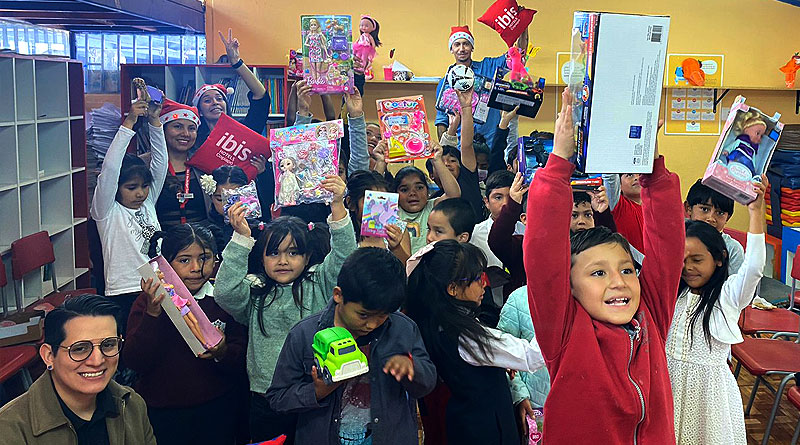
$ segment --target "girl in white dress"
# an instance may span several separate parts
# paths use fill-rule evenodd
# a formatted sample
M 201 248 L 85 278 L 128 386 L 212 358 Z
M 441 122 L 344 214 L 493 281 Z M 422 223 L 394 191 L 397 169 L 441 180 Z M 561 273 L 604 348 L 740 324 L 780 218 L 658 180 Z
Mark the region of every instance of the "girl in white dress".
M 728 276 L 728 256 L 723 238 L 717 230 L 705 222 L 688 221 L 686 225 L 686 247 L 684 265 L 676 308 L 667 341 L 667 359 L 673 393 L 676 444 L 730 445 L 747 443 L 740 391 L 727 363 L 730 352 L 730 345 L 742 342 L 743 338 L 737 324 L 741 312 L 751 301 L 762 275 L 766 260 L 764 228 L 764 195 L 767 185 L 764 177 L 762 183 L 754 182 L 753 187 L 758 196 L 748 207 L 750 219 L 744 263 L 736 274 Z

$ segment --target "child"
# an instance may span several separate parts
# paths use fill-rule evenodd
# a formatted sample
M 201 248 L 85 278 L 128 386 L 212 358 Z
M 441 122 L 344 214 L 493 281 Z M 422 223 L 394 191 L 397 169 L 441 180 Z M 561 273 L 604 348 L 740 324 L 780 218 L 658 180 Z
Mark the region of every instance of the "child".
M 442 198 L 428 199 L 429 188 L 424 173 L 416 167 L 409 166 L 401 169 L 396 175 L 393 190 L 399 194 L 398 205 L 398 216 L 407 223 L 407 229 L 411 238 L 411 251 L 412 255 L 426 244 L 427 234 L 427 220 L 437 200 Z M 434 153 L 433 164 L 435 170 L 442 183 L 442 188 L 445 192 L 444 198 L 460 197 L 460 188 L 456 180 L 444 164 L 442 160 L 442 147 L 437 143 L 431 141 Z
M 644 248 L 644 238 L 643 233 L 644 217 L 642 209 L 640 174 L 625 174 L 604 174 L 603 179 L 609 198 L 609 203 L 614 220 L 619 232 L 637 251 L 642 252 Z
M 460 242 L 468 242 L 475 225 L 475 216 L 471 206 L 467 201 L 462 198 L 450 198 L 437 202 L 428 218 L 427 227 L 428 233 L 426 238 L 427 244 L 444 239 L 453 239 Z
M 278 358 L 278 367 L 266 396 L 275 411 L 298 413 L 297 444 L 417 444 L 416 400 L 432 391 L 436 381 L 436 370 L 427 353 L 415 322 L 397 311 L 405 298 L 406 278 L 403 264 L 383 248 L 366 247 L 358 250 L 347 259 L 341 269 L 332 299 L 324 310 L 298 323 L 289 333 Z M 351 333 L 368 360 L 369 370 L 366 374 L 328 385 L 322 379 L 322 370 L 308 363 L 314 336 L 317 331 L 334 326 L 344 327 Z
M 159 117 L 161 106 L 141 99 L 147 92 L 139 91 L 139 100 L 131 105 L 131 109 L 109 147 L 97 183 L 91 208 L 91 216 L 96 222 L 102 246 L 105 280 L 105 295 L 112 298 L 120 307 L 121 332 L 125 332 L 125 326 L 131 306 L 141 290 L 138 279 L 133 271 L 149 260 L 148 253 L 151 237 L 160 227 L 156 214 L 155 203 L 161 191 L 167 172 L 167 152 L 162 123 Z M 148 116 L 152 158 L 149 168 L 136 156 L 126 154 L 128 143 L 135 134 L 132 128 L 140 116 Z
M 743 339 L 737 323 L 742 310 L 749 305 L 762 276 L 766 260 L 764 228 L 764 194 L 767 187 L 766 183 L 754 182 L 753 188 L 758 197 L 748 207 L 750 218 L 747 247 L 743 264 L 736 274 L 729 276 L 725 244 L 716 227 L 701 221 L 687 221 L 686 226 L 686 250 L 683 271 L 674 315 L 667 340 L 667 360 L 674 398 L 675 431 L 677 443 L 729 444 L 747 444 L 740 391 L 727 363 L 732 344 L 741 343 Z M 713 411 L 713 417 L 706 414 Z
M 217 245 L 209 229 L 192 223 L 173 227 L 168 232 L 156 232 L 150 240 L 150 256 L 156 257 L 156 245 L 161 239 L 161 253 L 181 279 L 210 320 L 219 326 L 224 339 L 216 346 L 196 358 L 160 305 L 166 295 L 157 292 L 160 282 L 150 279 L 141 281 L 142 293 L 134 303 L 129 319 L 125 345 L 122 355 L 128 366 L 138 373 L 135 389 L 145 399 L 156 439 L 162 443 L 202 442 L 220 444 L 233 444 L 242 407 L 246 400 L 245 352 L 247 340 L 246 328 L 221 309 L 215 301 L 213 285 L 208 281 L 213 272 L 217 255 Z M 195 423 L 203 428 L 187 428 L 187 423 Z
M 347 194 L 345 198 L 345 204 L 349 210 L 359 247 L 374 247 L 387 248 L 404 263 L 410 255 L 411 245 L 408 233 L 402 230 L 396 225 L 391 224 L 386 226 L 388 238 L 361 236 L 361 226 L 364 207 L 364 198 L 367 190 L 385 192 L 387 191 L 387 186 L 383 177 L 376 172 L 360 170 L 353 173 L 347 184 Z
M 247 368 L 251 392 L 251 437 L 254 441 L 271 439 L 281 434 L 288 434 L 291 443 L 296 421 L 295 416 L 276 414 L 269 406 L 264 396 L 275 371 L 276 361 L 284 340 L 291 327 L 301 319 L 324 308 L 333 289 L 340 269 L 345 260 L 357 247 L 351 220 L 343 202 L 345 185 L 339 176 L 328 176 L 321 185 L 334 195 L 328 220 L 331 233 L 331 251 L 314 272 L 310 272 L 310 255 L 314 248 L 308 243 L 315 225 L 305 223 L 297 217 L 279 217 L 265 227 L 257 242 L 250 237 L 250 228 L 243 216 L 243 208 L 240 203 L 234 204 L 228 212 L 235 233 L 223 253 L 224 259 L 218 270 L 215 293 L 217 303 L 238 322 L 248 326 L 249 338 L 247 358 Z
M 529 192 L 527 223 L 524 239 L 525 265 L 529 283 L 538 283 L 527 288 L 533 324 L 547 364 L 552 386 L 545 405 L 544 442 L 549 443 L 658 443 L 671 443 L 674 434 L 671 390 L 667 374 L 665 343 L 675 305 L 683 255 L 684 235 L 678 177 L 666 169 L 656 149 L 653 174 L 642 175 L 642 195 L 645 220 L 645 263 L 638 278 L 625 238 L 604 228 L 595 228 L 575 234 L 570 242 L 568 229 L 571 210 L 570 178 L 575 166 L 568 161 L 575 151 L 570 92 L 566 88 L 562 94 L 562 108 L 556 123 L 554 149 L 545 167 L 537 172 Z
M 734 204 L 733 200 L 702 184 L 700 179 L 689 189 L 684 205 L 688 219 L 695 221 L 703 221 L 718 229 L 723 239 L 728 253 L 729 275 L 737 273 L 744 260 L 744 248 L 739 242 L 723 231 L 724 227 L 734 212 Z
M 506 378 L 506 369 L 533 371 L 545 366 L 537 342 L 528 342 L 481 325 L 474 316 L 481 303 L 484 292 L 486 259 L 480 250 L 473 245 L 452 240 L 443 240 L 429 245 L 408 261 L 407 268 L 410 272 L 407 296 L 408 315 L 417 322 L 427 349 L 441 377 L 452 393 L 447 405 L 446 426 L 448 444 L 484 443 L 489 444 L 518 445 L 520 441 L 515 423 L 511 395 Z

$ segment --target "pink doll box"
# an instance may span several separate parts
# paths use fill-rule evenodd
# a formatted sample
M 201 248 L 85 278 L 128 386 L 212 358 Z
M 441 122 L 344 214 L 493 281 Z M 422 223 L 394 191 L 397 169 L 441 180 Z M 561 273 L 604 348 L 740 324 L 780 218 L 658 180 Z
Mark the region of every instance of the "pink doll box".
M 222 339 L 222 334 L 209 320 L 204 312 L 180 278 L 163 256 L 159 255 L 137 269 L 145 280 L 152 278 L 159 281 L 156 271 L 160 270 L 164 275 L 164 279 L 158 290 L 159 293 L 163 292 L 167 294 L 161 304 L 162 308 L 172 322 L 195 355 L 199 355 L 218 344 Z M 168 285 L 180 297 L 188 301 L 188 314 L 182 314 L 180 309 L 174 304 L 167 289 L 164 284 Z M 184 317 L 190 314 L 196 321 L 197 327 L 205 342 L 201 342 L 189 326 Z
M 361 232 L 362 236 L 382 237 L 387 238 L 386 226 L 391 224 L 395 225 L 399 225 L 400 221 L 398 218 L 398 193 L 382 192 L 367 190 L 364 199 L 364 206 L 362 215 Z
M 352 93 L 354 89 L 352 34 L 352 21 L 351 16 L 337 15 L 301 15 L 302 60 L 303 78 L 311 85 L 314 92 L 320 94 Z
M 433 152 L 430 143 L 430 133 L 426 115 L 423 95 L 388 99 L 380 99 L 376 101 L 380 128 L 384 139 L 388 140 L 389 152 L 388 158 L 389 162 L 398 162 L 416 159 L 423 159 L 433 157 Z
M 723 130 L 702 180 L 702 183 L 744 205 L 753 201 L 757 195 L 753 192 L 751 182 L 754 177 L 758 177 L 766 172 L 776 145 L 782 132 L 784 124 L 779 121 L 781 115 L 777 113 L 771 118 L 759 110 L 746 104 L 744 97 L 738 96 L 734 101 Z M 766 125 L 759 143 L 755 144 L 747 133 L 741 129 L 744 124 L 753 127 L 752 122 L 760 120 Z M 750 152 L 755 147 L 755 154 Z
M 312 203 L 329 203 L 333 198 L 332 194 L 323 188 L 321 183 L 328 175 L 337 175 L 339 166 L 338 149 L 338 141 L 344 134 L 342 119 L 320 123 L 300 125 L 270 130 L 270 143 L 273 155 L 272 160 L 275 177 L 275 208 Z

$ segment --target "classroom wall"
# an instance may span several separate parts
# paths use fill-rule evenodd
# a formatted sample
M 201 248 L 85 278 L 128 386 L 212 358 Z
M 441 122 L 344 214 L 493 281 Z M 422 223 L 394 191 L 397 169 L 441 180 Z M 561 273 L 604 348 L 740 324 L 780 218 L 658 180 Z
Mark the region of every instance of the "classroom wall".
M 569 51 L 569 33 L 573 10 L 587 10 L 668 15 L 672 17 L 668 50 L 672 53 L 725 54 L 724 85 L 734 87 L 722 102 L 722 106 L 729 107 L 736 95 L 741 94 L 748 98 L 747 102 L 768 114 L 780 111 L 783 123 L 800 123 L 800 117 L 795 112 L 795 92 L 783 89 L 783 74 L 777 70 L 799 49 L 796 30 L 800 21 L 800 8 L 772 0 L 674 0 L 670 2 L 644 2 L 633 0 L 574 0 L 567 2 L 533 2 L 529 0 L 517 0 L 522 4 L 538 10 L 530 29 L 531 43 L 542 48 L 528 66 L 534 74 L 555 82 L 556 52 Z M 334 1 L 308 0 L 292 4 L 270 0 L 207 0 L 208 60 L 214 60 L 225 51 L 216 33 L 231 26 L 242 45 L 242 56 L 249 63 L 287 63 L 288 49 L 300 47 L 299 15 L 309 13 L 349 14 L 355 18 L 367 12 L 381 23 L 380 37 L 384 44 L 374 62 L 376 69 L 386 63 L 389 50 L 396 47 L 395 59 L 409 66 L 418 76 L 441 76 L 453 60 L 446 47 L 450 26 L 468 23 L 476 39 L 475 59 L 502 54 L 505 45 L 493 30 L 476 21 L 494 0 L 433 0 L 409 2 L 379 2 L 363 0 Z M 661 136 L 659 140 L 660 151 L 666 156 L 668 167 L 680 175 L 684 195 L 693 182 L 703 174 L 718 136 Z M 364 102 L 368 120 L 375 118 L 375 99 L 423 93 L 429 110 L 434 106 L 434 85 L 368 83 Z M 552 131 L 555 117 L 555 95 L 561 88 L 549 87 L 546 91 L 545 102 L 536 120 L 521 118 L 520 133 L 528 133 L 535 129 Z M 747 228 L 747 209 L 738 205 L 730 226 L 742 230 Z M 317 105 L 315 114 L 321 114 L 321 108 Z

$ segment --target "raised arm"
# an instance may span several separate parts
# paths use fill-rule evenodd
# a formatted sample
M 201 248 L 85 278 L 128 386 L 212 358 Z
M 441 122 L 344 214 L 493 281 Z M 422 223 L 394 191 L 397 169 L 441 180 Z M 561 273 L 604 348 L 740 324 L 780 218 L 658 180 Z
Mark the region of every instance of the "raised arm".
M 533 372 L 545 367 L 545 361 L 540 348 L 535 338 L 529 341 L 521 339 L 507 333 L 491 328 L 486 328 L 492 338 L 489 343 L 490 357 L 475 358 L 466 351 L 479 351 L 479 346 L 472 340 L 464 336 L 459 337 L 459 356 L 468 363 L 475 366 L 489 366 L 522 371 Z
M 621 194 L 620 177 L 619 175 L 614 173 L 615 174 L 604 174 L 602 175 L 604 187 L 605 187 L 608 200 L 609 209 L 613 211 L 620 199 Z
M 225 48 L 229 61 L 232 66 L 237 66 L 236 71 L 245 83 L 248 88 L 252 93 L 252 100 L 258 100 L 262 98 L 266 95 L 266 89 L 263 84 L 259 81 L 254 72 L 252 72 L 242 60 L 239 53 L 239 48 L 240 44 L 238 40 L 232 36 L 232 29 L 229 27 L 227 39 L 220 30 L 218 33 Z
M 471 172 L 475 172 L 477 168 L 477 162 L 474 149 L 474 123 L 472 113 L 473 89 L 471 88 L 467 91 L 458 91 L 457 93 L 461 108 L 461 161 L 462 165 Z
M 523 210 L 521 205 L 524 193 L 529 189 L 524 186 L 524 178 L 522 174 L 517 173 L 510 189 L 508 202 L 503 206 L 499 215 L 492 225 L 488 237 L 488 244 L 491 250 L 506 267 L 515 264 L 514 259 L 519 258 L 520 252 L 513 252 L 514 246 L 512 241 L 517 222 Z
M 666 169 L 663 156 L 660 156 L 656 144 L 654 165 L 652 174 L 639 176 L 642 187 L 642 197 L 644 252 L 644 258 L 640 277 L 642 301 L 647 305 L 661 332 L 662 338 L 666 338 L 672 320 L 683 263 L 685 247 L 685 234 L 684 211 L 680 194 L 680 184 L 678 176 Z
M 155 203 L 160 195 L 168 172 L 169 164 L 168 156 L 163 127 L 159 119 L 161 108 L 161 104 L 151 104 L 149 107 L 149 129 L 151 148 L 151 154 L 150 169 L 153 180 L 148 199 Z
M 347 169 L 348 176 L 354 172 L 360 170 L 369 170 L 369 153 L 367 148 L 366 125 L 363 109 L 362 98 L 358 89 L 354 89 L 354 93 L 346 95 L 346 106 L 348 114 L 348 118 L 350 149 L 350 157 Z
M 244 209 L 241 203 L 237 203 L 229 208 L 228 213 L 234 232 L 230 241 L 223 251 L 223 259 L 216 276 L 214 296 L 216 303 L 242 325 L 249 325 L 250 312 L 251 308 L 250 297 L 251 281 L 247 279 L 249 255 L 256 241 L 251 237 L 250 228 L 244 216 Z
M 545 167 L 538 171 L 529 190 L 526 228 L 523 242 L 524 262 L 528 282 L 537 284 L 528 287 L 528 297 L 533 324 L 537 329 L 537 337 L 543 353 L 548 361 L 557 359 L 566 340 L 575 312 L 575 302 L 570 293 L 570 267 L 571 261 L 569 232 L 572 204 L 572 194 L 570 186 L 570 176 L 575 168 L 569 159 L 574 152 L 571 98 L 569 91 L 566 87 L 562 94 L 562 107 L 556 122 L 554 137 L 554 149 Z
M 135 134 L 133 127 L 139 117 L 148 114 L 148 103 L 142 99 L 131 105 L 130 111 L 117 132 L 108 149 L 102 165 L 101 172 L 97 179 L 97 184 L 94 194 L 91 207 L 91 215 L 94 220 L 101 220 L 106 218 L 113 207 L 116 197 L 120 172 L 128 144 Z
M 456 179 L 445 165 L 442 159 L 443 150 L 439 144 L 432 140 L 431 139 L 431 144 L 433 147 L 434 156 L 432 160 L 434 169 L 441 182 L 444 193 L 442 199 L 453 198 L 457 198 L 461 196 L 461 192 L 460 187 Z

